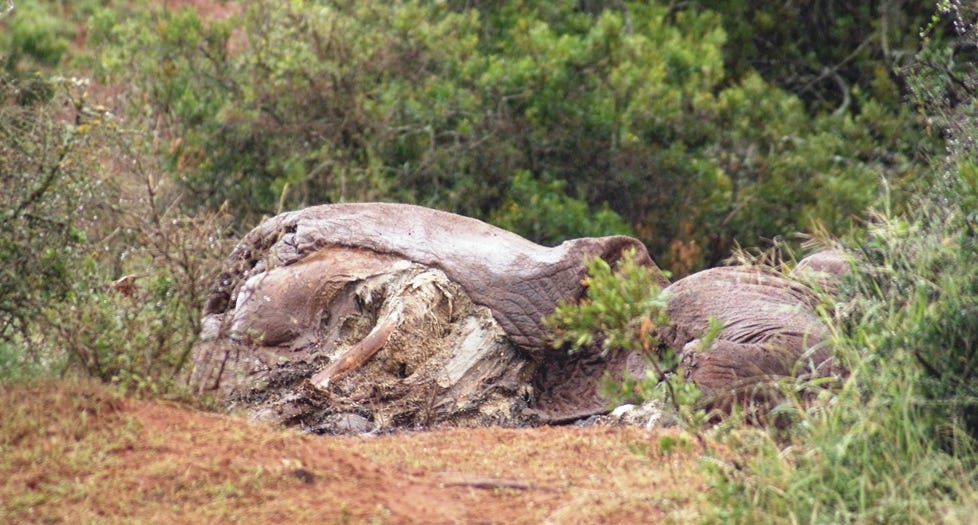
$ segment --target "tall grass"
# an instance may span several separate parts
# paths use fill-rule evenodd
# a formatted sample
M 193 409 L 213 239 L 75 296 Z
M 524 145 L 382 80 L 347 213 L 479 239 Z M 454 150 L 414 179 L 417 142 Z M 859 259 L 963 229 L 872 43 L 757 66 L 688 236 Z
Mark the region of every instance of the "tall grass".
M 978 282 L 974 247 L 967 239 L 967 229 L 954 225 L 940 209 L 922 204 L 911 220 L 880 214 L 854 248 L 860 254 L 841 296 L 825 313 L 835 330 L 836 356 L 849 372 L 836 388 L 824 391 L 814 403 L 793 400 L 780 409 L 796 412 L 798 424 L 787 433 L 773 433 L 764 429 L 736 428 L 724 436 L 740 457 L 731 465 L 714 465 L 716 489 L 713 493 L 718 518 L 747 523 L 923 523 L 965 520 L 976 507 L 974 436 L 969 416 L 973 413 L 970 357 L 976 349 L 970 342 L 978 333 L 978 324 L 972 308 L 978 298 L 973 287 L 959 285 Z

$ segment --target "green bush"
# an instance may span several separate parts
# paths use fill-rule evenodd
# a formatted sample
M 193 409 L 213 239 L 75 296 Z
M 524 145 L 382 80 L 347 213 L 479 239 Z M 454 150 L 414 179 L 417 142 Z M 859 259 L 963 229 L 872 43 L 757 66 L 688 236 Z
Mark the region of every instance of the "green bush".
M 0 33 L 0 56 L 4 61 L 4 67 L 8 73 L 15 73 L 24 69 L 57 65 L 68 52 L 68 38 L 72 33 L 69 23 L 49 11 L 49 6 L 43 6 L 35 1 L 27 0 L 17 2 L 15 9 L 7 14 L 7 20 L 0 19 L 0 23 L 3 27 Z
M 86 101 L 87 80 L 39 77 L 23 81 L 4 73 L 0 81 L 0 187 L 0 266 L 0 380 L 16 380 L 44 373 L 82 372 L 128 389 L 150 392 L 168 391 L 181 371 L 199 331 L 199 313 L 217 260 L 227 249 L 220 221 L 213 213 L 191 218 L 180 215 L 176 204 L 181 197 L 164 178 L 152 172 L 153 161 L 145 155 L 144 138 L 133 134 L 111 113 Z M 23 97 L 22 85 L 32 87 L 43 81 L 42 96 Z M 134 286 L 124 287 L 117 279 L 129 275 Z
M 158 170 L 140 137 L 113 126 L 107 126 L 103 153 L 122 160 L 113 168 L 119 172 L 106 175 L 123 178 L 118 186 L 110 183 L 112 198 L 123 205 L 113 208 L 102 208 L 97 223 L 89 227 L 92 249 L 84 256 L 73 260 L 72 288 L 64 298 L 45 306 L 49 313 L 41 328 L 48 337 L 54 336 L 74 369 L 129 391 L 157 395 L 171 393 L 182 388 L 191 350 L 200 332 L 200 316 L 209 286 L 220 267 L 220 261 L 230 248 L 222 213 L 201 213 L 194 217 L 184 216 L 177 207 L 182 195 Z
M 915 127 L 917 116 L 892 99 L 896 86 L 885 72 L 851 88 L 852 110 L 835 114 L 813 112 L 799 98 L 746 69 L 731 77 L 724 65 L 728 42 L 724 21 L 715 11 L 655 2 L 627 2 L 589 7 L 568 1 L 539 7 L 520 2 L 485 4 L 422 2 L 291 2 L 286 4 L 262 1 L 249 4 L 242 13 L 226 20 L 203 20 L 193 10 L 164 10 L 124 13 L 106 8 L 91 18 L 90 37 L 101 49 L 94 66 L 106 81 L 125 78 L 132 114 L 159 128 L 169 170 L 187 191 L 187 209 L 213 209 L 229 201 L 243 230 L 265 214 L 322 202 L 390 200 L 416 203 L 501 222 L 528 236 L 554 239 L 583 230 L 533 218 L 522 202 L 579 200 L 603 222 L 613 212 L 647 245 L 658 262 L 680 274 L 721 261 L 735 244 L 752 245 L 809 229 L 817 222 L 831 232 L 843 233 L 877 196 L 883 181 L 898 189 L 918 175 L 927 141 Z M 543 182 L 531 188 L 520 177 Z
M 87 375 L 129 391 L 144 394 L 160 395 L 178 388 L 193 345 L 200 329 L 198 319 L 202 297 L 187 297 L 186 283 L 175 282 L 174 268 L 163 267 L 150 274 L 142 274 L 125 285 L 96 290 L 80 287 L 69 299 L 52 306 L 58 317 L 49 320 L 46 329 L 57 335 L 60 347 L 67 351 L 69 362 Z M 95 271 L 93 275 L 82 276 L 81 283 L 97 282 L 106 278 L 103 272 Z
M 90 137 L 85 119 L 70 123 L 58 118 L 56 113 L 65 101 L 65 85 L 74 81 L 37 78 L 23 81 L 3 72 L 0 76 L 0 188 L 0 294 L 0 342 L 30 340 L 32 323 L 44 313 L 44 305 L 64 298 L 72 288 L 71 262 L 83 248 L 86 237 L 76 210 L 100 196 L 88 188 L 90 163 L 83 156 Z M 25 97 L 24 90 L 30 91 L 33 96 Z

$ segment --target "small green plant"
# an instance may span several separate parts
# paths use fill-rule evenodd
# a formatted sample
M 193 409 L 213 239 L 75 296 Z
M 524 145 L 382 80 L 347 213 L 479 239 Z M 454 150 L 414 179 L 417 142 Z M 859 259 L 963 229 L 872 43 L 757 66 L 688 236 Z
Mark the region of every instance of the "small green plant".
M 673 407 L 690 430 L 698 431 L 705 419 L 704 411 L 695 407 L 701 394 L 697 386 L 684 380 L 682 374 L 676 372 L 680 358 L 673 349 L 660 343 L 655 335 L 656 329 L 669 323 L 665 311 L 666 303 L 658 282 L 658 270 L 636 263 L 634 250 L 628 250 L 613 267 L 605 259 L 597 258 L 588 264 L 588 273 L 585 279 L 586 297 L 578 301 L 560 303 L 554 312 L 546 321 L 553 331 L 553 344 L 555 348 L 568 348 L 571 353 L 587 348 L 599 348 L 602 355 L 620 352 L 638 352 L 647 357 L 649 367 L 643 377 L 626 377 L 620 382 L 606 381 L 606 393 L 616 402 L 638 398 L 642 400 L 661 399 Z
M 588 274 L 584 281 L 586 288 L 586 298 L 575 302 L 561 302 L 546 323 L 554 329 L 553 344 L 557 349 L 569 344 L 571 353 L 598 343 L 603 353 L 623 351 L 640 351 L 651 354 L 657 344 L 653 335 L 654 328 L 666 322 L 664 298 L 659 294 L 656 270 L 637 264 L 634 250 L 628 250 L 614 268 L 604 259 L 596 258 L 588 264 Z
M 672 454 L 675 450 L 689 451 L 692 445 L 685 435 L 681 434 L 676 436 L 670 435 L 665 435 L 660 437 L 658 441 L 658 449 L 661 454 L 666 455 Z

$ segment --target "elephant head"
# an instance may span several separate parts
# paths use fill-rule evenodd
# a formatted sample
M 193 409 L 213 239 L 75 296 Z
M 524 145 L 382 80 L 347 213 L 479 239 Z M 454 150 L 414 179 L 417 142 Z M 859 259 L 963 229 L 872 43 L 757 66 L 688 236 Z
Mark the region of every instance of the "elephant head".
M 317 206 L 272 217 L 247 234 L 232 252 L 205 305 L 201 342 L 195 350 L 191 385 L 200 391 L 214 390 L 232 402 L 258 407 L 253 412 L 267 418 L 310 425 L 341 412 L 393 426 L 428 425 L 441 422 L 518 424 L 565 419 L 606 409 L 596 387 L 603 370 L 626 367 L 628 359 L 583 353 L 569 359 L 550 348 L 543 320 L 561 300 L 582 297 L 586 263 L 597 256 L 614 263 L 626 249 L 634 249 L 639 263 L 655 267 L 641 242 L 625 236 L 576 239 L 548 248 L 474 219 L 411 205 L 368 203 Z

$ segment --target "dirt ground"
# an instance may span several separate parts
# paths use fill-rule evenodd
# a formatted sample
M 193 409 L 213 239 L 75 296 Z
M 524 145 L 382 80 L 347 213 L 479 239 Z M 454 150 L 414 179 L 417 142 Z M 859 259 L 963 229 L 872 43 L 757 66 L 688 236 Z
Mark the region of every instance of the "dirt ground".
M 697 519 L 706 487 L 695 442 L 676 429 L 651 431 L 618 427 L 550 427 L 521 429 L 479 428 L 365 437 L 329 437 L 305 435 L 238 418 L 199 411 L 174 402 L 149 402 L 123 398 L 99 385 L 61 381 L 0 388 L 0 406 L 5 407 L 0 430 L 0 523 L 17 523 L 627 523 L 687 522 Z

